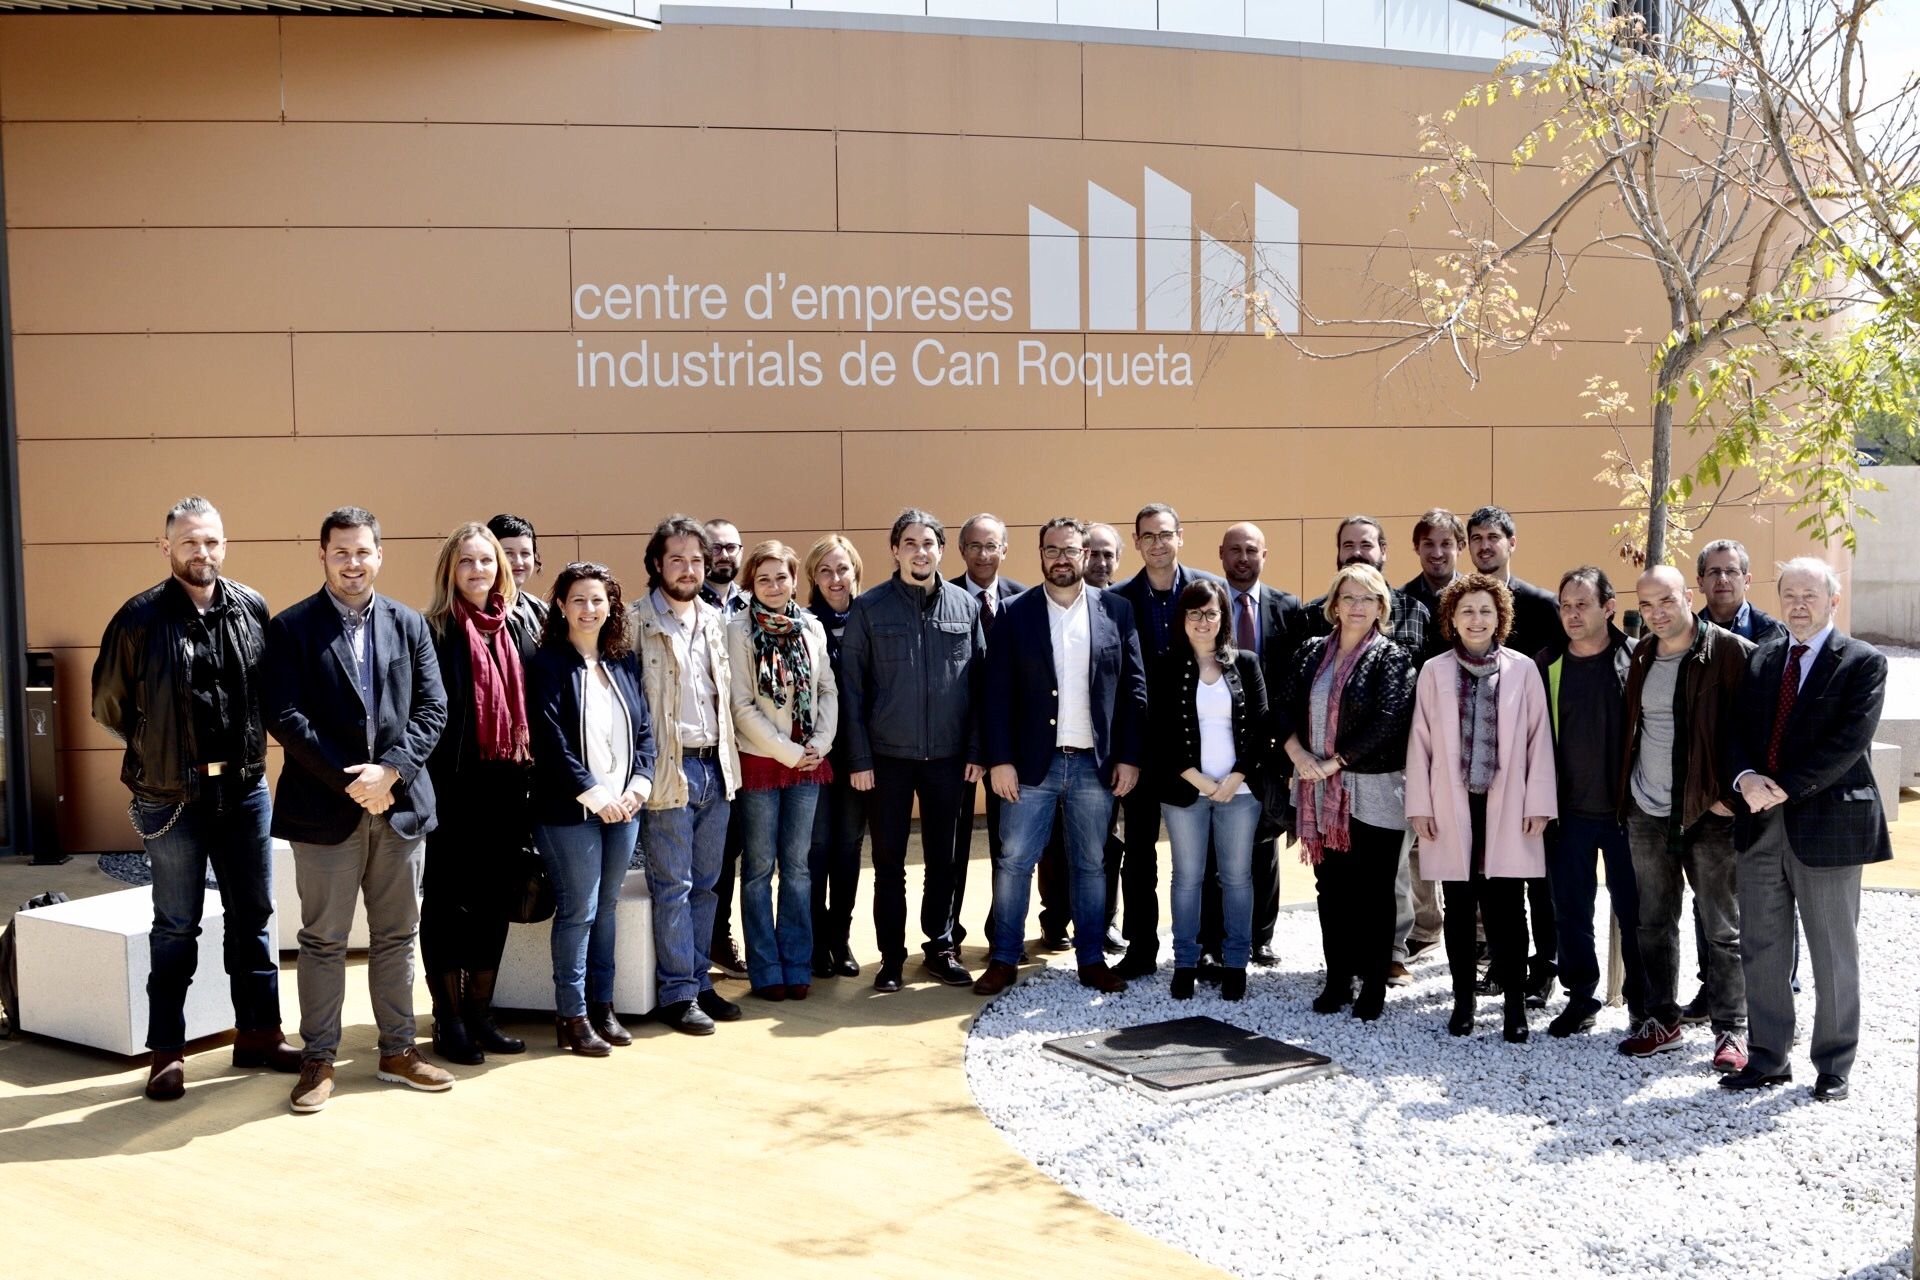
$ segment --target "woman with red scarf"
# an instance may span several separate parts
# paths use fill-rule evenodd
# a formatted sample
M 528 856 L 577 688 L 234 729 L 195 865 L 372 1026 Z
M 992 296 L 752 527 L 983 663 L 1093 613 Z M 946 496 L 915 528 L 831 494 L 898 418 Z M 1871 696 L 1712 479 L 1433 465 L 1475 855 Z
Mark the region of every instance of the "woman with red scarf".
M 1388 637 L 1393 595 L 1377 569 L 1359 561 L 1340 568 L 1326 594 L 1325 615 L 1335 632 L 1303 643 L 1293 657 L 1280 710 L 1280 737 L 1295 769 L 1296 834 L 1303 862 L 1313 866 L 1327 971 L 1325 989 L 1311 1004 L 1316 1013 L 1334 1014 L 1351 1003 L 1354 1017 L 1371 1022 L 1382 1015 L 1394 940 L 1396 877 L 1405 828 L 1405 755 L 1413 702 L 1414 678 L 1411 656 Z M 1352 991 L 1355 977 L 1362 983 L 1358 1000 Z
M 828 760 L 837 727 L 837 689 L 822 623 L 795 599 L 800 569 L 797 553 L 780 541 L 765 541 L 751 549 L 741 570 L 751 592 L 747 608 L 735 614 L 728 627 L 732 714 L 740 748 L 741 786 L 734 803 L 743 826 L 741 903 L 752 994 L 768 1000 L 805 999 L 810 989 L 813 950 L 809 861 L 816 809 L 823 786 L 834 777 Z M 776 865 L 780 878 L 777 917 L 772 886 Z
M 440 550 L 427 617 L 447 697 L 448 721 L 427 764 L 436 794 L 439 826 L 427 837 L 419 938 L 433 1004 L 435 1053 L 453 1063 L 480 1064 L 486 1052 L 517 1055 L 526 1045 L 495 1025 L 490 1006 L 507 930 L 504 870 L 529 842 L 528 788 L 531 757 L 523 665 L 538 645 L 524 610 L 515 610 L 516 586 L 497 539 L 482 523 L 466 523 L 453 530 Z

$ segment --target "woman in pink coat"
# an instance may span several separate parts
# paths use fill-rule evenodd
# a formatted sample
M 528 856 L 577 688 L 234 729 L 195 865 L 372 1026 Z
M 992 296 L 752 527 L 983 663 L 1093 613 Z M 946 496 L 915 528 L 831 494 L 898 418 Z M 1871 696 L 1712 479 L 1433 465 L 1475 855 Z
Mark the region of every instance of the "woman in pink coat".
M 1528 938 L 1524 909 L 1526 880 L 1545 875 L 1543 832 L 1557 813 L 1557 791 L 1546 693 L 1534 661 L 1501 645 L 1512 627 L 1513 601 L 1505 582 L 1478 572 L 1456 579 L 1439 596 L 1439 623 L 1453 649 L 1430 660 L 1419 675 L 1406 767 L 1407 815 L 1420 840 L 1421 874 L 1444 883 L 1444 932 L 1455 998 L 1448 1031 L 1457 1037 L 1471 1033 L 1474 1014 L 1476 908 L 1483 919 L 1495 976 L 1505 995 L 1505 1040 L 1517 1044 L 1528 1040 L 1524 984 Z

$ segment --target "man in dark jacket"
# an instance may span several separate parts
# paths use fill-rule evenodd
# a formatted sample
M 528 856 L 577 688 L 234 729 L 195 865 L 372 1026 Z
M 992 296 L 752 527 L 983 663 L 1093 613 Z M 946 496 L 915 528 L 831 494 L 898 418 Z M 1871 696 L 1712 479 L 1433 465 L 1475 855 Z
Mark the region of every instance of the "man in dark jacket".
M 1870 645 L 1839 633 L 1832 621 L 1840 590 L 1837 576 L 1825 562 L 1807 556 L 1784 565 L 1777 582 L 1789 634 L 1756 648 L 1746 666 L 1728 747 L 1737 795 L 1735 835 L 1742 928 L 1741 951 L 1752 1021 L 1751 1057 L 1745 1069 L 1721 1080 L 1726 1089 L 1749 1089 L 1787 1082 L 1794 1024 L 1791 978 L 1796 915 L 1806 935 L 1817 995 L 1810 1053 L 1817 1073 L 1812 1097 L 1829 1102 L 1844 1099 L 1859 1037 L 1857 922 L 1863 864 L 1892 858 L 1883 804 L 1870 766 L 1870 745 L 1882 709 L 1887 671 L 1886 659 Z
M 1709 989 L 1715 1044 L 1714 1069 L 1730 1073 L 1747 1065 L 1745 990 L 1739 959 L 1739 913 L 1735 897 L 1731 777 L 1725 772 L 1723 748 L 1751 647 L 1746 641 L 1693 615 L 1692 595 L 1678 569 L 1654 565 L 1636 583 L 1640 612 L 1648 631 L 1635 648 L 1628 677 L 1622 761 L 1617 797 L 1618 812 L 1627 826 L 1638 892 L 1639 941 L 1648 983 L 1646 1017 L 1620 1045 L 1621 1052 L 1640 1058 L 1680 1046 L 1682 1023 L 1677 997 L 1679 917 L 1684 883 L 1692 888 L 1707 932 Z
M 163 1102 L 184 1093 L 185 996 L 196 970 L 207 868 L 211 864 L 220 887 L 225 961 L 235 1019 L 234 1065 L 298 1071 L 299 1053 L 280 1033 L 277 956 L 267 926 L 273 907 L 259 671 L 269 611 L 260 594 L 221 575 L 227 547 L 220 515 L 204 497 L 185 497 L 167 513 L 163 546 L 172 573 L 164 582 L 126 601 L 107 626 L 92 674 L 93 718 L 126 744 L 121 777 L 134 797 L 128 813 L 142 839 L 154 874 L 146 1046 L 153 1051 L 146 1096 Z
M 965 571 L 949 580 L 966 591 L 979 609 L 983 634 L 990 646 L 994 627 L 1005 607 L 1027 587 L 999 572 L 1007 549 L 1005 524 L 991 513 L 982 512 L 969 517 L 960 530 L 960 548 Z M 955 841 L 960 858 L 969 857 L 974 828 L 978 783 L 966 787 L 960 804 Z M 986 795 L 985 814 L 990 856 L 997 862 L 1002 848 L 999 827 L 1000 798 L 989 788 Z
M 964 589 L 941 580 L 938 569 L 945 544 L 944 525 L 926 511 L 909 508 L 894 521 L 889 540 L 898 569 L 888 581 L 863 593 L 853 603 L 842 639 L 842 713 L 845 718 L 851 786 L 872 793 L 870 815 L 876 935 L 882 955 L 874 986 L 885 993 L 901 989 L 905 959 L 905 854 L 914 799 L 919 800 L 924 870 L 921 920 L 925 969 L 948 985 L 970 985 L 974 979 L 956 955 L 965 931 L 959 921 L 965 887 L 966 851 L 954 849 L 959 805 L 967 787 L 982 777 L 974 719 L 984 667 L 985 641 L 977 607 Z
M 1126 986 L 1105 964 L 1103 944 L 1105 900 L 1104 842 L 1115 798 L 1127 795 L 1138 782 L 1146 699 L 1142 661 L 1129 604 L 1112 594 L 1084 586 L 1081 568 L 1088 526 L 1073 517 L 1055 517 L 1040 528 L 1040 550 L 1046 576 L 1044 589 L 1024 593 L 1010 604 L 988 655 L 981 752 L 1002 805 L 1002 853 L 995 858 L 990 965 L 974 988 L 981 995 L 996 995 L 1015 980 L 1022 951 L 1033 870 L 1049 840 L 1059 811 L 1064 810 L 1078 975 L 1081 985 L 1112 994 Z
M 1752 584 L 1750 558 L 1743 544 L 1730 538 L 1709 542 L 1696 557 L 1697 586 L 1705 603 L 1697 615 L 1703 620 L 1709 620 L 1757 646 L 1786 634 L 1788 629 L 1779 621 L 1752 604 L 1748 595 Z
M 345 986 L 345 956 L 357 900 L 364 894 L 369 932 L 368 982 L 379 1035 L 378 1079 L 430 1092 L 451 1088 L 452 1075 L 424 1061 L 414 1044 L 413 961 L 425 837 L 436 826 L 434 792 L 425 765 L 447 719 L 447 703 L 428 626 L 417 612 L 373 591 L 382 558 L 378 521 L 364 509 L 344 506 L 328 514 L 320 528 L 319 553 L 326 579 L 323 589 L 272 618 L 267 634 L 264 707 L 268 729 L 286 750 L 274 805 L 273 832 L 293 844 L 302 915 L 299 968 L 304 1063 L 291 1100 L 295 1113 L 318 1111 L 331 1097 Z
M 1549 1023 L 1549 1034 L 1560 1038 L 1591 1029 L 1602 1003 L 1597 994 L 1600 972 L 1593 922 L 1597 890 L 1595 853 L 1604 864 L 1609 898 L 1621 932 L 1626 1001 L 1631 1020 L 1639 1023 L 1646 1010 L 1645 981 L 1638 943 L 1638 901 L 1628 834 L 1617 813 L 1619 776 L 1625 736 L 1625 691 L 1631 664 L 1631 642 L 1615 625 L 1616 593 L 1604 570 L 1587 564 L 1567 572 L 1559 582 L 1560 618 L 1568 643 L 1563 653 L 1546 648 L 1535 655 L 1548 695 L 1559 795 L 1558 818 L 1547 834 L 1547 863 L 1555 913 L 1559 971 L 1569 997 L 1565 1009 Z

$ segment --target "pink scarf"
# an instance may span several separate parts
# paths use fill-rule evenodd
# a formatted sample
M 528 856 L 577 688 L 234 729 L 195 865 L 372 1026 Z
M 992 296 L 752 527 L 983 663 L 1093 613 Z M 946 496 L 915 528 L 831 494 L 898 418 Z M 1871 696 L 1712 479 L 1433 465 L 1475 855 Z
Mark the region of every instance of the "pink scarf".
M 463 625 L 469 648 L 477 742 L 482 760 L 525 762 L 530 759 L 530 736 L 525 706 L 522 666 L 517 651 L 506 629 L 507 614 L 501 594 L 490 594 L 485 610 L 476 609 L 463 598 L 456 598 L 453 609 Z
M 1311 866 L 1323 862 L 1325 850 L 1350 851 L 1349 797 L 1339 770 L 1318 781 L 1296 780 L 1297 837 L 1301 846 L 1301 862 Z M 1336 665 L 1339 646 L 1337 633 L 1329 636 L 1322 657 L 1308 686 L 1309 692 L 1329 666 L 1335 666 L 1327 703 L 1324 742 L 1331 750 L 1336 747 L 1343 689 L 1358 659 L 1378 635 L 1370 630 L 1366 638 Z

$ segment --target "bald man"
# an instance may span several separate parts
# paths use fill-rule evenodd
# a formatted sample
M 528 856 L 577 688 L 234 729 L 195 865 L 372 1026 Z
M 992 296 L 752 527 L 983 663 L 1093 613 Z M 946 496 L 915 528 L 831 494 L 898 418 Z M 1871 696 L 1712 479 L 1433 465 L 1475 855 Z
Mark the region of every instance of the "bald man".
M 1639 1058 L 1682 1047 L 1683 1023 L 1677 997 L 1680 916 L 1684 885 L 1691 885 L 1706 934 L 1709 1002 L 1715 1039 L 1712 1066 L 1723 1074 L 1737 1073 L 1748 1065 L 1745 983 L 1740 961 L 1739 912 L 1735 896 L 1732 783 L 1723 761 L 1752 644 L 1694 613 L 1692 591 L 1677 568 L 1662 565 L 1649 568 L 1636 583 L 1639 610 L 1647 631 L 1633 652 L 1626 690 L 1626 757 L 1618 786 L 1619 811 L 1627 829 L 1639 895 L 1638 935 L 1647 985 L 1646 1017 L 1619 1046 L 1622 1053 Z

